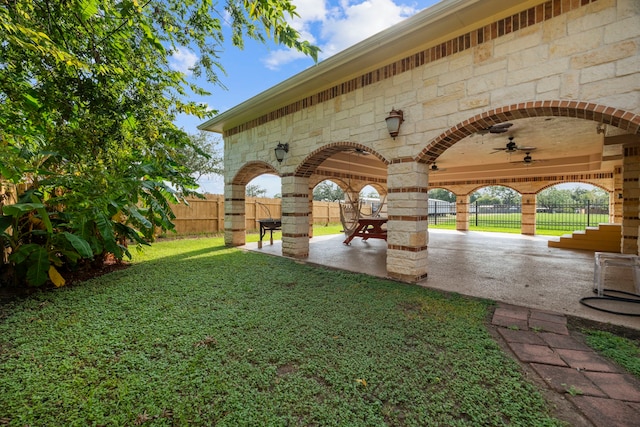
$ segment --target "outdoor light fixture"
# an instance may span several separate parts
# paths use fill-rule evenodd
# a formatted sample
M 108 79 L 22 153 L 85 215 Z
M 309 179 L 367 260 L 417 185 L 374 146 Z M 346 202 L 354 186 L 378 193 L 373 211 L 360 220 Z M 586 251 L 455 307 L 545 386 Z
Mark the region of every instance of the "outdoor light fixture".
M 274 149 L 276 158 L 279 163 L 280 163 L 284 160 L 285 153 L 288 153 L 289 149 L 289 145 L 288 143 L 282 144 L 283 143 L 278 143 L 277 147 Z
M 390 135 L 394 140 L 398 135 L 401 123 L 404 121 L 403 116 L 403 110 L 398 110 L 392 109 L 388 116 L 385 120 L 386 120 L 387 127 Z

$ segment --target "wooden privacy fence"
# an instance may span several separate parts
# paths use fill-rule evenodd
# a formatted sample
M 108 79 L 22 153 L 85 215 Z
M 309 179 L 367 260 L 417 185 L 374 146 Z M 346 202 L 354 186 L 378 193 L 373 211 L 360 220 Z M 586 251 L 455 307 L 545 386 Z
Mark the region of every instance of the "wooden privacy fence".
M 224 231 L 224 195 L 209 195 L 204 199 L 188 198 L 189 206 L 183 204 L 173 205 L 172 209 L 176 217 L 174 223 L 178 234 L 199 234 L 218 233 Z M 281 218 L 281 199 L 263 198 L 255 198 L 247 197 L 245 201 L 245 226 L 248 231 L 253 231 L 259 228 L 257 220 L 271 218 Z M 340 210 L 338 202 L 323 202 L 313 201 L 313 224 L 340 223 Z

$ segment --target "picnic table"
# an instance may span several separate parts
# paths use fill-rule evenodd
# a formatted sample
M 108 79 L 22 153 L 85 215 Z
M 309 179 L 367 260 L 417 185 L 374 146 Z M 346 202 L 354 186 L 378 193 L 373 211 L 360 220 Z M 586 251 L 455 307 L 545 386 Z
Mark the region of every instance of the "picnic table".
M 357 225 L 353 233 L 346 238 L 343 243 L 347 245 L 356 237 L 361 237 L 363 241 L 365 241 L 370 238 L 387 239 L 387 230 L 381 227 L 388 222 L 388 218 L 359 218 Z

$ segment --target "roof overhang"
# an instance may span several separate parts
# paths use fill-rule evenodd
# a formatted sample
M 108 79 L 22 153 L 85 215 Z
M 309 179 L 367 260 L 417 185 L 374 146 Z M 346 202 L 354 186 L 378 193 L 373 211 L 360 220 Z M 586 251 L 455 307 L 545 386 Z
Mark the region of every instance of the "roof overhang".
M 545 0 L 444 0 L 435 5 L 303 71 L 267 90 L 199 125 L 199 129 L 219 133 L 247 122 L 279 108 L 338 84 L 429 47 L 434 46 L 461 34 L 540 3 Z

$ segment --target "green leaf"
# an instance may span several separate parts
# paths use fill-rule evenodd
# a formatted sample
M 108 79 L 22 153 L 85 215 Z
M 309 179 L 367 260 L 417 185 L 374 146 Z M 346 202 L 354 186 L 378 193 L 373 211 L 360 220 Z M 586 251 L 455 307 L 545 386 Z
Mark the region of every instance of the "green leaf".
M 40 216 L 42 222 L 45 226 L 46 229 L 48 233 L 52 233 L 53 232 L 53 228 L 48 214 L 43 204 L 43 207 L 40 207 L 36 208 L 36 210 Z
M 89 244 L 86 240 L 80 237 L 68 232 L 63 232 L 63 234 L 67 240 L 81 256 L 88 259 L 93 258 L 93 253 Z
M 45 205 L 41 203 L 17 203 L 15 204 L 7 205 L 3 206 L 3 213 L 8 216 L 17 217 L 29 212 L 39 209 L 44 209 Z
M 137 207 L 133 206 L 132 206 L 127 209 L 129 214 L 141 223 L 143 227 L 147 228 L 151 228 L 153 226 L 151 222 L 140 213 Z
M 104 213 L 100 212 L 96 216 L 96 224 L 98 228 L 98 231 L 103 239 L 105 250 L 113 254 L 117 257 L 121 256 L 121 251 L 119 247 L 116 242 L 114 231 L 110 220 Z
M 19 247 L 9 256 L 9 260 L 17 265 L 24 263 L 29 257 L 32 252 L 40 248 L 37 244 L 32 243 L 30 244 L 26 244 Z
M 27 93 L 23 93 L 22 96 L 27 106 L 33 109 L 39 109 L 41 106 L 40 102 L 34 97 Z
M 9 216 L 0 216 L 0 233 L 4 232 L 6 230 L 13 225 L 13 219 Z
M 26 275 L 27 283 L 33 286 L 39 286 L 43 284 L 47 281 L 50 264 L 47 251 L 44 247 L 38 246 L 29 256 L 28 260 L 29 264 Z
M 88 20 L 98 13 L 98 3 L 94 0 L 83 0 L 80 2 L 81 14 L 84 21 Z

